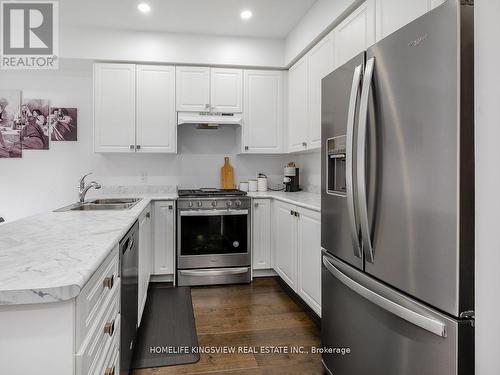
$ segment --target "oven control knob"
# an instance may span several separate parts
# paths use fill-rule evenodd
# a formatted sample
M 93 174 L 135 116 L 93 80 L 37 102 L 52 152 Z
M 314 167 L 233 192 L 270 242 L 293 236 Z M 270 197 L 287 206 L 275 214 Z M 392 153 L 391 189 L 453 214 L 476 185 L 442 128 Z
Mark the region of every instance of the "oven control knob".
M 233 202 L 231 201 L 227 201 L 226 203 L 227 207 L 231 207 Z
M 192 208 L 193 207 L 193 203 L 194 202 L 190 201 L 187 203 L 188 207 Z
M 235 203 L 237 207 L 240 207 L 242 203 L 240 200 L 237 200 Z
M 211 202 L 212 206 L 215 207 L 217 206 L 217 200 L 216 202 L 215 200 Z
M 202 207 L 202 202 L 200 201 L 198 201 L 197 204 L 198 207 Z

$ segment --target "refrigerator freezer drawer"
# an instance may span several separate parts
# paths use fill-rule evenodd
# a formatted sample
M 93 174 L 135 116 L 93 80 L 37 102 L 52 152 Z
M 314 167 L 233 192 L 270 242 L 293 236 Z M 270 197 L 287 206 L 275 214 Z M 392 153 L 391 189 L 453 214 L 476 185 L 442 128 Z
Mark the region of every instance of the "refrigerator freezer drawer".
M 324 365 L 333 375 L 422 375 L 459 375 L 472 374 L 474 361 L 473 330 L 471 321 L 457 321 L 397 292 L 335 258 L 330 255 L 323 255 L 322 278 L 322 347 L 329 349 L 336 348 L 343 354 L 332 354 L 326 349 L 322 357 Z

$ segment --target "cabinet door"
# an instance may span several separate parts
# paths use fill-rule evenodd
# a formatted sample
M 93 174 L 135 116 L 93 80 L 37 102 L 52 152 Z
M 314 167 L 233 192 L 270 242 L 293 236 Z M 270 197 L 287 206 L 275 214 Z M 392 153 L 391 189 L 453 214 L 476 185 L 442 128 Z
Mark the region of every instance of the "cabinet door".
M 176 105 L 177 111 L 192 111 L 197 112 L 210 110 L 210 68 L 206 67 L 176 67 Z
M 271 199 L 253 199 L 253 206 L 252 218 L 253 226 L 252 247 L 253 257 L 253 269 L 267 269 L 271 268 Z
M 321 217 L 319 212 L 298 208 L 299 215 L 298 226 L 298 275 L 297 279 L 298 285 L 298 293 L 307 304 L 319 315 L 321 315 L 321 221 Z
M 244 75 L 244 107 L 243 140 L 244 152 L 249 153 L 277 153 L 282 152 L 283 144 L 283 73 L 279 71 L 245 70 Z
M 333 31 L 317 44 L 308 54 L 308 100 L 309 106 L 308 111 L 309 115 L 308 138 L 308 149 L 319 149 L 321 145 L 321 92 L 322 88 L 321 81 L 323 78 L 334 70 L 334 35 Z
M 139 254 L 138 277 L 138 324 L 140 324 L 147 297 L 148 287 L 151 273 L 152 259 L 152 239 L 151 216 L 151 208 L 147 207 L 141 214 L 139 218 Z
M 335 66 L 339 67 L 372 45 L 375 41 L 375 0 L 367 0 L 341 23 L 334 29 L 335 43 Z
M 211 110 L 214 112 L 235 113 L 239 113 L 243 112 L 243 71 L 239 69 L 211 68 Z
M 275 270 L 288 285 L 294 290 L 296 286 L 296 266 L 297 244 L 297 218 L 293 215 L 297 207 L 286 203 L 275 201 L 274 204 L 275 209 L 274 214 L 275 256 Z
M 376 16 L 377 42 L 407 24 L 429 11 L 431 6 L 430 0 L 376 0 Z
M 94 65 L 94 152 L 135 152 L 135 94 L 136 88 L 135 65 L 131 64 L 103 64 L 99 63 Z
M 307 150 L 308 126 L 308 61 L 307 56 L 305 56 L 289 69 L 289 91 L 288 114 L 288 152 Z
M 177 126 L 176 121 L 175 94 L 175 67 L 171 66 L 155 66 L 139 65 L 136 67 L 137 77 L 137 105 L 136 109 L 137 115 L 136 129 L 137 137 L 137 152 L 164 153 L 176 153 L 176 130 Z
M 155 202 L 153 215 L 154 221 L 154 226 L 153 230 L 154 236 L 154 246 L 153 271 L 155 275 L 170 275 L 174 273 L 174 259 L 175 237 L 175 229 L 174 225 L 175 221 L 174 201 L 162 201 L 160 202 Z

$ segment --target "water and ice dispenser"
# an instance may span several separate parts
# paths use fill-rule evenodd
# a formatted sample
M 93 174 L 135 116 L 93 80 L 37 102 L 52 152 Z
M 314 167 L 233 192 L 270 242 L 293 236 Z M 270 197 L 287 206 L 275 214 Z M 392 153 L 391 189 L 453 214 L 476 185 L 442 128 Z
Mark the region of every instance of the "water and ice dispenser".
M 327 193 L 346 195 L 346 136 L 339 136 L 337 137 L 329 138 L 327 141 Z

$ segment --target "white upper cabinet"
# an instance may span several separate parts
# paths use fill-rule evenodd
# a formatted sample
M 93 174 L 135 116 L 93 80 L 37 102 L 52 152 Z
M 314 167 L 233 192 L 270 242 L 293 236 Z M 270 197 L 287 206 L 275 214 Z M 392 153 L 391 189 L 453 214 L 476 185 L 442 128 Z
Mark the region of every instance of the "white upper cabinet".
M 288 94 L 288 152 L 302 151 L 307 149 L 309 116 L 308 113 L 308 77 L 309 75 L 308 62 L 307 54 L 289 69 Z
M 376 17 L 377 41 L 381 40 L 395 31 L 424 14 L 430 9 L 430 0 L 376 0 Z
M 249 70 L 244 70 L 244 107 L 243 140 L 242 144 L 244 153 L 278 153 L 283 151 L 283 87 L 284 83 L 283 76 L 283 72 L 279 71 Z
M 176 122 L 175 101 L 175 67 L 171 66 L 155 66 L 139 65 L 136 67 L 137 77 L 137 126 L 136 130 L 137 144 L 136 148 L 138 152 L 147 152 L 176 153 L 176 132 L 177 126 Z
M 445 0 L 376 0 L 376 30 L 377 42 L 431 10 L 447 1 Z
M 239 69 L 211 68 L 211 86 L 210 90 L 211 94 L 211 112 L 240 113 L 243 111 L 243 71 Z
M 178 66 L 176 69 L 176 105 L 177 111 L 192 111 L 197 112 L 210 110 L 210 67 L 196 67 Z
M 321 82 L 323 78 L 334 70 L 334 35 L 333 31 L 320 41 L 308 54 L 308 113 L 309 117 L 308 128 L 308 149 L 317 149 L 321 147 L 321 94 L 322 86 Z
M 94 148 L 95 152 L 135 152 L 135 95 L 136 94 L 135 65 L 131 64 L 94 64 Z
M 176 105 L 177 111 L 190 112 L 206 112 L 241 113 L 243 110 L 243 71 L 239 69 L 213 68 L 207 67 L 187 67 L 184 66 L 176 68 Z
M 171 66 L 151 66 L 143 65 L 98 63 L 94 65 L 94 152 L 137 152 L 176 153 L 176 148 L 175 73 L 175 68 Z
M 363 51 L 370 46 L 375 43 L 375 0 L 367 0 L 335 28 L 334 32 L 335 42 L 335 67 L 339 67 Z

